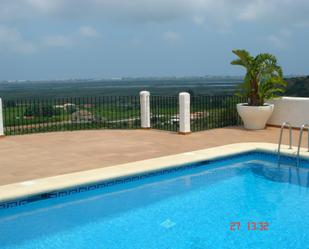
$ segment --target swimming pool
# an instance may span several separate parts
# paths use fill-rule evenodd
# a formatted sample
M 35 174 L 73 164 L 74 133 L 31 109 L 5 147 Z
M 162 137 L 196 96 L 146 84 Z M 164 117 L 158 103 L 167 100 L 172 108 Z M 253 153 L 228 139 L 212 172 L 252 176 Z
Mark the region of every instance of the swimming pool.
M 33 201 L 17 207 L 0 209 L 0 248 L 12 249 L 45 248 L 81 248 L 120 249 L 124 248 L 167 249 L 249 248 L 308 248 L 309 236 L 309 164 L 306 160 L 302 162 L 301 168 L 295 168 L 295 159 L 283 156 L 278 167 L 276 155 L 258 152 L 252 152 L 222 159 L 190 164 L 181 167 L 100 183 L 86 188 L 84 192 L 73 189 L 50 194 L 45 200 Z

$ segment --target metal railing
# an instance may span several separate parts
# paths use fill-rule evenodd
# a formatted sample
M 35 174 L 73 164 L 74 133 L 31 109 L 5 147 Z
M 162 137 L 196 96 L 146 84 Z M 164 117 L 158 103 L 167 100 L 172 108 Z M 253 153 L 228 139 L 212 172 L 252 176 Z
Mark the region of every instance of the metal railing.
M 58 131 L 66 131 L 92 129 L 136 129 L 141 127 L 140 106 L 140 96 L 102 96 L 100 97 L 53 98 L 48 99 L 44 98 L 7 100 L 3 100 L 4 131 L 6 135 L 28 134 L 32 133 Z M 209 129 L 231 126 L 240 125 L 241 121 L 237 113 L 236 104 L 245 100 L 235 96 L 218 96 L 199 95 L 195 96 L 191 96 L 190 117 L 192 132 L 201 131 Z M 154 96 L 150 95 L 150 114 L 151 128 L 175 132 L 179 131 L 179 96 Z
M 179 101 L 178 96 L 151 96 L 150 99 L 150 110 L 151 128 L 156 129 L 170 131 L 177 132 L 179 128 Z
M 236 104 L 241 102 L 245 102 L 245 100 L 236 96 L 209 96 L 201 95 L 191 97 L 191 113 L 190 117 L 191 121 L 191 129 L 193 132 L 197 131 L 201 131 L 210 129 L 230 126 L 241 125 L 241 120 L 237 113 Z
M 140 127 L 140 101 L 138 96 L 113 96 L 105 97 L 62 98 L 52 99 L 24 99 L 3 101 L 4 131 L 6 135 L 13 135 L 34 133 L 41 132 L 92 129 L 132 129 Z
M 284 122 L 281 126 L 279 139 L 278 144 L 277 155 L 278 153 L 278 162 L 279 162 L 281 154 L 280 155 L 281 151 L 281 148 L 283 133 L 284 128 L 288 127 L 289 129 L 289 149 L 292 149 L 292 127 L 290 123 L 286 122 Z
M 307 150 L 309 153 L 309 125 L 307 124 L 305 124 L 301 126 L 300 131 L 299 140 L 297 152 L 297 166 L 299 166 L 300 162 L 300 150 L 302 141 L 302 137 L 304 129 L 307 128 L 308 130 L 308 139 Z

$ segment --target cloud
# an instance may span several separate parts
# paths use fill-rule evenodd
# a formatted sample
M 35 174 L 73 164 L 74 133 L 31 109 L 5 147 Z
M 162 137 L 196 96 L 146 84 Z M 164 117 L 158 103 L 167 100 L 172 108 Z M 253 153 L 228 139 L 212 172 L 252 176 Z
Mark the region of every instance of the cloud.
M 60 35 L 51 35 L 43 38 L 43 45 L 51 47 L 66 47 L 72 45 L 72 38 L 71 40 L 70 36 Z
M 0 50 L 9 50 L 18 53 L 24 53 L 22 54 L 32 53 L 36 51 L 36 49 L 33 43 L 25 40 L 17 29 L 2 25 L 0 25 Z
M 61 4 L 65 1 L 57 0 L 51 0 L 53 1 L 47 0 L 26 0 L 24 1 L 20 1 L 18 2 L 23 2 L 26 4 L 28 3 L 30 6 L 39 11 L 45 12 L 45 13 L 49 12 L 56 11 L 63 5 Z
M 178 42 L 176 41 L 180 40 L 180 35 L 177 33 L 173 31 L 168 31 L 163 33 L 163 37 L 166 41 L 171 42 Z
M 52 17 L 70 19 L 97 18 L 129 22 L 128 21 L 143 23 L 150 22 L 166 22 L 178 19 L 188 19 L 199 25 L 204 22 L 227 26 L 237 22 L 266 22 L 270 25 L 300 25 L 304 23 L 309 23 L 309 15 L 307 14 L 309 7 L 309 0 L 212 0 L 128 0 L 35 0 L 1 0 L 0 5 L 0 19 L 7 20 L 22 18 Z
M 74 32 L 67 34 L 58 34 L 50 35 L 46 36 L 41 39 L 41 43 L 43 46 L 52 47 L 59 47 L 57 48 L 65 47 L 69 47 L 78 43 L 82 37 L 90 38 L 99 36 L 99 34 L 96 29 L 90 26 L 82 25 L 78 30 L 78 32 Z
M 198 25 L 200 25 L 204 24 L 205 20 L 206 19 L 202 16 L 194 15 L 196 16 L 192 16 L 194 17 L 192 18 L 194 23 Z
M 283 49 L 287 47 L 287 43 L 283 40 L 282 40 L 280 36 L 276 35 L 271 35 L 267 37 L 269 38 L 268 39 L 271 44 L 275 47 L 278 48 Z
M 285 49 L 287 48 L 289 44 L 289 40 L 292 35 L 291 31 L 286 29 L 282 29 L 284 30 L 280 30 L 277 34 L 272 34 L 267 37 L 267 40 L 276 48 L 281 49 Z
M 99 34 L 96 29 L 90 26 L 81 26 L 79 30 L 80 35 L 87 37 L 95 37 L 99 36 Z

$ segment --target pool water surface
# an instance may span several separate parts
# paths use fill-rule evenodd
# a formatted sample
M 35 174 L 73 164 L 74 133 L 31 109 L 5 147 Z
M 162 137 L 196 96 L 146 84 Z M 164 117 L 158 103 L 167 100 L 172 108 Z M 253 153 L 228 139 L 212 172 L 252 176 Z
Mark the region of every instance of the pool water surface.
M 174 173 L 157 176 L 63 197 L 38 201 L 22 206 L 0 210 L 0 249 L 64 249 L 68 248 L 85 249 L 184 249 L 237 248 L 298 249 L 309 248 L 309 164 L 305 160 L 300 168 L 295 167 L 294 159 L 282 157 L 282 162 L 279 166 L 275 155 L 257 152 L 245 154 L 211 162 Z

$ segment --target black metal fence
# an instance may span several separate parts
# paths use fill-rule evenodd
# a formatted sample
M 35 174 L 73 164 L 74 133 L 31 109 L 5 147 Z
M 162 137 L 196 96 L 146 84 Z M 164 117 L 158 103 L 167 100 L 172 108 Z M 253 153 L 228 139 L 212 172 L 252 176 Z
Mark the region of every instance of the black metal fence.
M 25 134 L 41 132 L 92 129 L 129 129 L 140 128 L 140 100 L 138 96 L 113 96 L 96 97 L 49 99 L 35 99 L 13 100 L 3 101 L 3 110 L 5 134 L 10 135 Z
M 151 96 L 150 99 L 151 124 L 151 127 L 155 129 L 170 131 L 174 131 L 175 132 L 179 130 L 179 109 L 178 96 Z
M 94 129 L 136 129 L 141 127 L 140 116 L 140 100 L 139 96 L 103 96 L 101 97 L 68 98 L 46 99 L 31 99 L 9 100 L 3 100 L 3 105 L 4 127 L 6 135 L 13 135 L 34 133 L 41 132 Z M 191 129 L 193 132 L 222 127 L 238 125 L 242 123 L 236 111 L 236 104 L 245 100 L 232 96 L 213 96 L 200 95 L 196 96 L 191 96 Z M 179 103 L 178 96 L 150 96 L 151 128 L 156 129 L 177 132 L 179 129 Z
M 236 96 L 209 96 L 201 95 L 199 96 L 191 96 L 191 105 L 190 109 L 191 113 L 190 115 L 191 123 L 191 128 L 192 132 L 224 127 L 240 125 L 241 121 L 237 113 L 236 104 L 241 102 L 245 102 L 245 100 Z

